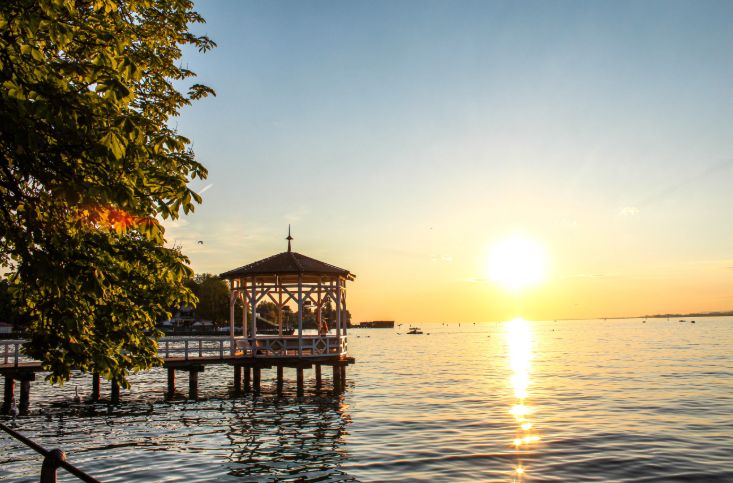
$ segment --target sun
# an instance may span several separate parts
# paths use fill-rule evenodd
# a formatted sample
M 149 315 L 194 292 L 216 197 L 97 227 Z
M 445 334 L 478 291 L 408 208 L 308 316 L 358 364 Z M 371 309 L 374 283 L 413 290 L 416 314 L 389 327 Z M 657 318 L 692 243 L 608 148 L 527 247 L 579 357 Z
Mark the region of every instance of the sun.
M 527 288 L 538 285 L 545 280 L 547 269 L 547 259 L 545 251 L 538 243 L 522 235 L 513 235 L 498 242 L 491 247 L 488 264 L 488 273 L 490 280 L 500 285 L 511 292 L 519 292 Z

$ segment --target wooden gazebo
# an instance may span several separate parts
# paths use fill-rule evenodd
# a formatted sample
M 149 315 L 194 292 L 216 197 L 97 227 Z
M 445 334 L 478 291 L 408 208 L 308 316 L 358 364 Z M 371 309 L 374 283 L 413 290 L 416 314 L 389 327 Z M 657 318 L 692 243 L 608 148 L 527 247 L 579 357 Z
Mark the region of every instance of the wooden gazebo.
M 291 246 L 292 237 L 288 231 L 288 250 L 283 252 L 223 273 L 220 277 L 228 281 L 231 289 L 230 308 L 230 330 L 233 355 L 260 358 L 339 358 L 347 354 L 346 282 L 354 280 L 355 276 L 348 271 L 292 251 Z M 257 313 L 257 305 L 264 301 L 271 301 L 277 307 L 277 321 L 266 321 L 277 328 L 277 335 L 257 334 L 257 321 L 264 319 Z M 292 336 L 283 332 L 283 309 L 291 303 L 297 304 L 297 327 Z M 313 307 L 317 329 L 315 334 L 303 334 L 303 315 L 305 307 Z M 235 336 L 235 309 L 238 299 L 242 304 L 242 336 Z M 324 320 L 323 309 L 331 301 L 335 307 L 328 321 Z M 326 321 L 330 327 L 326 328 Z

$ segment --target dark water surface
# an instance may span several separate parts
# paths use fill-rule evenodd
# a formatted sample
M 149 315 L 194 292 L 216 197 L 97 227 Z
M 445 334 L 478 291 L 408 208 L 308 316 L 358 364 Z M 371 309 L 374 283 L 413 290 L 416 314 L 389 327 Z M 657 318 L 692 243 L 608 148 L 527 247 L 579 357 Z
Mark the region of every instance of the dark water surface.
M 231 398 L 232 368 L 211 366 L 200 377 L 200 402 L 164 402 L 165 374 L 161 369 L 134 376 L 132 392 L 123 391 L 121 406 L 72 404 L 75 385 L 86 396 L 91 386 L 90 378 L 79 376 L 62 388 L 53 388 L 39 378 L 31 388 L 32 416 L 16 419 L 14 426 L 48 448 L 62 447 L 71 461 L 103 481 L 720 481 L 733 482 L 733 318 L 701 318 L 694 324 L 662 320 L 630 320 L 440 324 L 422 326 L 429 335 L 400 335 L 401 330 L 364 329 L 351 331 L 349 346 L 358 363 L 348 369 L 346 393 L 314 395 L 313 380 L 303 399 L 294 394 L 294 372 L 284 371 L 290 383 L 283 398 L 274 396 L 274 371 L 263 371 L 263 395 Z M 6 481 L 37 481 L 41 457 L 2 433 L 0 437 L 0 478 Z M 177 386 L 187 388 L 185 373 L 180 373 Z

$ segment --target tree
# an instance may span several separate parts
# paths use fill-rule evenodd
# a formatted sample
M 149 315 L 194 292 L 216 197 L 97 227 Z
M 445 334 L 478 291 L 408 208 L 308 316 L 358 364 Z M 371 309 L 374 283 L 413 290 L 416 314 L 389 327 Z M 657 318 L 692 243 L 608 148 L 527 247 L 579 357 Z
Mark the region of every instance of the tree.
M 29 344 L 24 347 L 25 353 L 41 360 L 51 382 L 65 382 L 73 369 L 97 372 L 128 387 L 127 374 L 158 364 L 156 319 L 170 317 L 169 308 L 195 304 L 195 297 L 182 283 L 193 275 L 181 250 L 165 248 L 164 230 L 159 221 L 192 211 L 202 198 L 187 186 L 193 178 L 206 178 L 206 169 L 196 161 L 188 140 L 168 126 L 168 120 L 192 101 L 213 93 L 210 88 L 195 83 L 187 93 L 180 92 L 172 85 L 195 74 L 177 64 L 183 45 L 191 45 L 204 52 L 215 45 L 208 37 L 191 34 L 188 24 L 203 21 L 188 0 L 5 0 L 0 3 L 0 249 L 0 265 L 8 274 L 13 305 L 28 319 Z
M 0 322 L 4 322 L 13 325 L 15 331 L 22 330 L 27 324 L 27 319 L 23 315 L 19 313 L 13 301 L 10 291 L 10 284 L 8 280 L 3 277 L 0 281 Z
M 230 291 L 226 282 L 214 275 L 206 273 L 205 274 L 197 275 L 194 280 L 196 285 L 194 291 L 194 293 L 198 299 L 198 303 L 196 307 L 196 317 L 199 319 L 210 320 L 216 325 L 229 324 L 229 309 Z
M 278 311 L 277 306 L 274 302 L 264 301 L 257 304 L 257 312 L 259 316 L 271 322 L 276 322 L 278 317 Z

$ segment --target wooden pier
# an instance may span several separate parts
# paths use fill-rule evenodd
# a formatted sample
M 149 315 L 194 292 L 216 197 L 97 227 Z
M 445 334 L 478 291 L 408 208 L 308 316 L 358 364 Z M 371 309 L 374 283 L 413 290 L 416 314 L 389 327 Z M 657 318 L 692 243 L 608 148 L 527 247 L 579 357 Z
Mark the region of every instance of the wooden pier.
M 199 376 L 210 365 L 228 365 L 232 367 L 234 395 L 261 393 L 262 372 L 274 368 L 277 394 L 282 395 L 285 383 L 284 368 L 296 368 L 296 393 L 303 397 L 305 390 L 305 370 L 313 370 L 316 390 L 320 390 L 322 383 L 322 366 L 331 366 L 333 373 L 333 391 L 337 393 L 345 390 L 346 366 L 355 363 L 354 358 L 342 353 L 307 353 L 304 358 L 291 353 L 274 352 L 268 349 L 273 341 L 263 343 L 261 339 L 252 345 L 259 348 L 245 352 L 240 349 L 241 340 L 234 342 L 228 337 L 203 337 L 199 338 L 164 338 L 159 341 L 160 355 L 163 360 L 163 367 L 167 369 L 167 384 L 166 397 L 173 398 L 177 395 L 176 374 L 181 371 L 188 372 L 188 399 L 197 399 Z M 16 398 L 16 382 L 20 388 L 17 407 L 20 414 L 27 414 L 30 409 L 30 383 L 35 380 L 36 373 L 43 372 L 40 362 L 24 357 L 19 350 L 25 340 L 0 340 L 0 374 L 5 381 L 2 405 L 0 413 L 7 414 Z M 93 374 L 89 400 L 95 402 L 101 399 L 100 375 Z M 120 387 L 111 382 L 109 401 L 113 404 L 120 403 Z M 318 345 L 342 346 L 335 336 L 314 337 L 322 342 Z M 282 345 L 286 346 L 293 341 L 281 341 Z M 284 339 L 274 336 L 270 339 Z
M 354 358 L 348 356 L 346 304 L 347 282 L 355 280 L 355 275 L 346 270 L 292 251 L 290 229 L 286 251 L 223 273 L 219 276 L 228 282 L 230 289 L 230 336 L 189 338 L 185 337 L 164 337 L 158 341 L 159 354 L 167 371 L 167 395 L 172 398 L 176 393 L 176 371 L 188 371 L 189 398 L 198 399 L 199 374 L 205 371 L 206 365 L 232 365 L 235 392 L 261 392 L 262 370 L 276 368 L 276 386 L 279 394 L 284 389 L 283 368 L 296 368 L 297 395 L 304 395 L 305 369 L 314 369 L 316 389 L 320 389 L 322 382 L 322 366 L 332 366 L 334 391 L 343 391 L 346 378 L 346 367 L 354 362 Z M 30 402 L 30 383 L 42 369 L 40 362 L 24 358 L 20 350 L 24 340 L 0 340 L 0 375 L 6 379 L 1 413 L 7 413 L 15 400 L 15 383 L 20 382 L 20 401 L 17 408 L 22 413 L 28 413 Z M 284 312 L 292 305 L 297 309 L 297 335 L 285 335 L 283 329 Z M 275 306 L 277 313 L 276 321 L 265 321 L 257 311 L 259 303 L 270 300 Z M 304 334 L 304 314 L 306 306 L 312 308 L 318 334 Z M 241 323 L 243 336 L 235 336 L 235 308 L 238 302 L 243 306 Z M 258 335 L 257 326 L 264 321 L 277 328 L 277 335 Z M 90 400 L 100 400 L 100 377 L 94 374 Z M 110 391 L 110 400 L 114 405 L 120 401 L 120 387 L 113 381 Z

